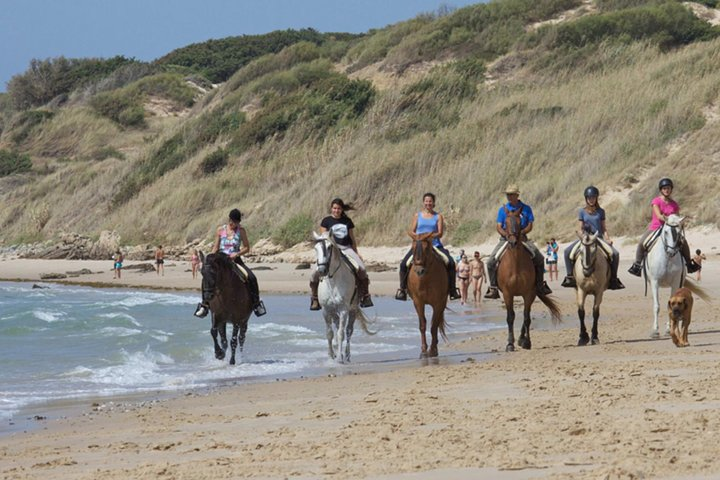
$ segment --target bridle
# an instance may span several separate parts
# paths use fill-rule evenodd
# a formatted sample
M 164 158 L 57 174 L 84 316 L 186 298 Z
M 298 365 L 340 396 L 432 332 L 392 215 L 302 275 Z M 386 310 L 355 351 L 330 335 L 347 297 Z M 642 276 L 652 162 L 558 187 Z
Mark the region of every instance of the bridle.
M 317 260 L 316 259 L 317 269 L 321 276 L 327 276 L 332 279 L 342 265 L 342 261 L 338 261 L 337 265 L 333 271 L 329 272 L 332 261 L 332 254 L 334 249 L 329 249 L 327 244 L 329 241 L 332 245 L 332 241 L 328 238 L 320 238 L 315 241 L 315 248 Z
M 680 250 L 681 240 L 684 236 L 684 232 L 681 225 L 673 225 L 666 222 L 663 228 L 663 233 L 661 236 L 662 243 L 666 254 L 668 257 L 673 258 L 678 252 Z M 665 230 L 667 227 L 670 231 L 670 234 L 672 238 L 672 244 L 668 244 Z
M 591 276 L 595 269 L 595 262 L 597 254 L 597 244 L 598 232 L 590 236 L 587 234 L 583 235 L 580 239 L 583 248 L 582 263 L 583 273 L 586 277 Z

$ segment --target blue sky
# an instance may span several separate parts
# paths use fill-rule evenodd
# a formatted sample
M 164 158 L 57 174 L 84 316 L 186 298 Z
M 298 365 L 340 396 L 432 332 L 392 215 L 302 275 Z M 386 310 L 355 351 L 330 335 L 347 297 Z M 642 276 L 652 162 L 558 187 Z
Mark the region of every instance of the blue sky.
M 0 91 L 5 91 L 7 82 L 13 75 L 24 72 L 33 58 L 42 59 L 64 56 L 68 58 L 107 57 L 121 55 L 147 61 L 155 59 L 177 48 L 205 40 L 245 34 L 258 34 L 280 29 L 312 27 L 321 32 L 362 32 L 411 18 L 422 12 L 436 11 L 440 6 L 460 7 L 482 2 L 482 0 L 162 0 L 0 0 Z

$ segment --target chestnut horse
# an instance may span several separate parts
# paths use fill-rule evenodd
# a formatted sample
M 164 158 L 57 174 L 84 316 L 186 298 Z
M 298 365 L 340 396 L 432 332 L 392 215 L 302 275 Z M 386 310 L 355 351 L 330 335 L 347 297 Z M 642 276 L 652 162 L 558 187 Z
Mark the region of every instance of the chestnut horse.
M 203 298 L 210 297 L 209 306 L 212 320 L 212 324 L 210 332 L 214 343 L 215 357 L 219 360 L 224 360 L 228 344 L 226 334 L 226 324 L 230 322 L 233 326 L 231 341 L 231 355 L 229 363 L 234 366 L 237 346 L 242 353 L 248 324 L 248 320 L 252 312 L 252 303 L 248 284 L 242 280 L 234 270 L 233 260 L 223 252 L 214 253 L 206 256 L 200 251 L 200 259 L 202 263 L 201 273 L 203 278 Z M 218 331 L 220 335 L 221 345 L 217 341 Z
M 407 232 L 413 239 L 413 263 L 408 275 L 408 292 L 413 301 L 419 320 L 419 328 L 421 336 L 421 358 L 438 357 L 438 330 L 446 340 L 444 312 L 447 304 L 449 288 L 447 270 L 443 261 L 435 251 L 432 244 L 432 232 L 418 235 L 412 232 Z M 428 350 L 426 335 L 426 326 L 425 305 L 431 305 L 433 312 L 432 316 L 431 333 L 432 339 L 430 349 Z
M 518 345 L 526 350 L 531 348 L 530 330 L 531 318 L 531 307 L 537 295 L 548 308 L 549 308 L 554 325 L 562 320 L 558 304 L 552 299 L 546 295 L 538 295 L 536 289 L 535 269 L 530 252 L 527 251 L 519 237 L 521 236 L 520 219 L 521 208 L 513 212 L 508 212 L 506 221 L 507 241 L 507 246 L 499 264 L 497 274 L 498 288 L 502 293 L 507 312 L 508 340 L 506 351 L 515 351 L 514 325 L 515 315 L 513 301 L 515 296 L 523 296 L 524 306 L 524 321 L 518 341 Z

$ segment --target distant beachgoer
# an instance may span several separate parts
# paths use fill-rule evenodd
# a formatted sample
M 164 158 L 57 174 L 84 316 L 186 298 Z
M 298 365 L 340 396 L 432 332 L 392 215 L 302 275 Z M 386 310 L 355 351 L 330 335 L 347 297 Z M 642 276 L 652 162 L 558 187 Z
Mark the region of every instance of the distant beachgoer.
M 547 243 L 546 256 L 546 261 L 548 268 L 549 278 L 551 282 L 554 276 L 555 280 L 558 280 L 558 270 L 557 266 L 558 260 L 558 254 L 559 246 L 556 241 L 554 237 Z
M 469 261 L 471 268 L 471 275 L 473 287 L 473 294 L 475 303 L 482 300 L 482 289 L 483 283 L 486 277 L 485 272 L 485 265 L 482 260 L 479 252 L 475 250 L 473 260 Z
M 113 257 L 114 263 L 114 279 L 121 279 L 121 272 L 124 259 L 124 256 L 119 248 Z
M 162 245 L 158 245 L 157 250 L 156 248 L 155 255 L 156 271 L 158 276 L 164 276 L 164 251 Z
M 463 249 L 461 249 L 459 253 L 460 254 L 456 256 L 455 259 L 456 264 L 458 264 L 461 262 L 462 258 L 465 254 L 465 250 Z
M 199 254 L 198 250 L 193 248 L 193 252 L 191 256 L 191 262 L 192 278 L 194 279 L 196 278 L 200 263 Z
M 700 267 L 697 271 L 696 273 L 696 277 L 697 281 L 701 281 L 701 277 L 702 265 L 703 261 L 706 260 L 706 255 L 702 253 L 700 249 L 697 249 L 695 253 L 697 253 L 693 257 L 693 261 Z
M 459 282 L 461 297 L 461 305 L 463 305 L 467 302 L 467 298 L 468 290 L 470 283 L 471 271 L 471 267 L 465 254 L 463 254 L 457 267 L 457 275 Z

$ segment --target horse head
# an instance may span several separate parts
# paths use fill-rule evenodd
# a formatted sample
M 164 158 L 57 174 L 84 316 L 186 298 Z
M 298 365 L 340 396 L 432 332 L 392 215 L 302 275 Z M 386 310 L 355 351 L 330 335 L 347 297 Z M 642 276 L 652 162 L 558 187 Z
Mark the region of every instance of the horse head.
M 577 234 L 582 246 L 581 255 L 583 273 L 586 277 L 592 275 L 597 254 L 597 242 L 599 235 L 598 231 L 592 235 L 588 232 L 584 232 L 583 234 Z
M 518 209 L 514 211 L 507 211 L 505 227 L 507 234 L 506 238 L 510 247 L 514 248 L 517 244 L 520 239 L 521 241 L 522 231 L 520 224 L 520 219 L 521 209 Z
M 424 233 L 419 235 L 413 232 L 408 232 L 409 236 L 413 239 L 413 244 L 412 248 L 413 254 L 413 267 L 418 275 L 422 275 L 425 273 L 427 266 L 427 261 L 433 253 L 433 249 L 432 240 L 433 242 L 432 232 Z
M 666 254 L 671 257 L 676 255 L 680 248 L 684 237 L 683 224 L 685 218 L 675 214 L 671 214 L 663 225 L 661 235 L 662 241 Z
M 314 248 L 316 255 L 316 264 L 317 270 L 322 277 L 329 273 L 333 247 L 335 244 L 329 232 L 325 232 L 321 234 L 313 233 L 314 241 L 315 243 Z

